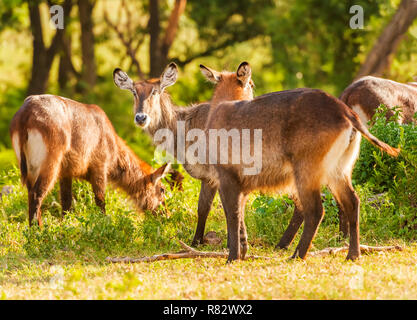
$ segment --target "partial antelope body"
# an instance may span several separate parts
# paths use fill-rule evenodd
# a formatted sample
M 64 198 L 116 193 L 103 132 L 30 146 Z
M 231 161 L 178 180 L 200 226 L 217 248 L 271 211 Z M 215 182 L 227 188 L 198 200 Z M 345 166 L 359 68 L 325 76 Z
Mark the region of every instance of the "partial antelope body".
M 132 91 L 134 98 L 134 105 L 133 109 L 135 123 L 153 137 L 159 129 L 169 129 L 174 135 L 174 156 L 177 157 L 177 126 L 180 121 L 184 122 L 185 135 L 195 128 L 204 130 L 210 107 L 210 103 L 204 103 L 187 107 L 177 107 L 172 103 L 169 95 L 164 89 L 176 82 L 178 70 L 175 64 L 171 63 L 166 68 L 159 79 L 152 79 L 140 82 L 133 82 L 126 73 L 119 69 L 115 69 L 113 75 L 115 84 L 120 88 Z M 211 103 L 216 103 L 227 100 L 249 100 L 253 98 L 251 74 L 248 62 L 242 62 L 236 72 L 218 72 L 200 64 L 201 73 L 210 81 L 216 84 Z M 183 167 L 193 177 L 201 180 L 201 188 L 198 205 L 198 222 L 193 244 L 203 243 L 203 239 L 206 220 L 218 188 L 211 183 L 213 174 L 207 164 L 191 164 L 186 157 Z M 193 142 L 186 141 L 185 149 Z
M 401 108 L 399 123 L 409 123 L 413 121 L 413 117 L 417 110 L 417 83 L 409 83 L 405 84 L 386 79 L 370 76 L 366 76 L 354 82 L 345 89 L 339 98 L 355 111 L 360 117 L 362 122 L 365 124 L 372 118 L 380 104 L 384 104 L 390 110 L 397 106 Z M 392 116 L 394 112 L 390 111 L 386 114 L 388 118 Z
M 359 152 L 361 134 L 372 143 L 392 156 L 396 156 L 399 151 L 382 142 L 368 132 L 367 128 L 362 124 L 357 114 L 347 107 L 344 103 L 320 90 L 305 88 L 271 93 L 257 97 L 251 101 L 224 102 L 211 107 L 207 129 L 238 129 L 262 130 L 262 167 L 259 175 L 245 175 L 241 164 L 212 164 L 210 171 L 215 173 L 213 179 L 218 187 L 221 199 L 226 215 L 230 251 L 228 261 L 244 258 L 248 247 L 246 229 L 244 222 L 244 209 L 248 193 L 257 189 L 274 189 L 290 191 L 295 199 L 297 209 L 292 220 L 296 231 L 304 220 L 304 231 L 293 257 L 305 258 L 324 214 L 320 193 L 322 185 L 328 185 L 349 220 L 350 244 L 347 258 L 354 260 L 360 256 L 359 245 L 359 200 L 351 184 L 351 173 Z M 251 150 L 255 150 L 251 140 Z M 229 155 L 232 147 L 229 145 Z
M 10 130 L 13 147 L 20 165 L 22 181 L 28 188 L 29 210 L 29 225 L 36 215 L 38 222 L 42 226 L 40 206 L 44 198 L 54 185 L 58 178 L 60 182 L 60 189 L 63 214 L 71 208 L 72 196 L 71 186 L 73 177 L 88 180 L 92 185 L 96 203 L 105 212 L 105 190 L 107 182 L 111 182 L 128 193 L 140 210 L 146 209 L 153 210 L 163 201 L 163 187 L 160 179 L 169 171 L 170 165 L 166 165 L 153 172 L 151 167 L 139 159 L 117 134 L 103 110 L 97 106 L 84 104 L 62 97 L 51 95 L 36 95 L 27 97 L 21 107 L 12 119 Z

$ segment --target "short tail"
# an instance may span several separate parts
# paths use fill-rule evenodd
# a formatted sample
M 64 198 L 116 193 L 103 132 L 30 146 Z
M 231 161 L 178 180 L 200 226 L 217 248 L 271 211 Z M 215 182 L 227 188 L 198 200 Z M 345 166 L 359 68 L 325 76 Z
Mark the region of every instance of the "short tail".
M 25 133 L 21 134 L 19 134 L 19 140 L 20 142 L 18 146 L 15 147 L 20 148 L 20 163 L 19 163 L 21 174 L 21 181 L 23 185 L 27 185 L 28 179 L 28 175 L 27 158 L 24 150 L 25 148 L 24 147 L 27 143 L 28 138 L 27 133 L 26 131 Z
M 28 176 L 27 164 L 26 157 L 24 152 L 21 148 L 21 159 L 20 164 L 21 178 L 22 184 L 26 185 L 27 183 L 27 174 Z
M 394 157 L 398 156 L 400 152 L 400 148 L 395 148 L 381 141 L 370 133 L 366 127 L 361 121 L 359 117 L 354 111 L 347 107 L 348 112 L 347 116 L 354 128 L 360 132 L 367 140 L 380 149 L 385 152 Z

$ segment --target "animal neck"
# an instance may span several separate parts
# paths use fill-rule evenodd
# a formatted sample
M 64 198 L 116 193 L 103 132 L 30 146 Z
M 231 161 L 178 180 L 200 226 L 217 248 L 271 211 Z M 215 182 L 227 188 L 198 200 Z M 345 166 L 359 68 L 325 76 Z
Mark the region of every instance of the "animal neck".
M 145 162 L 139 159 L 129 147 L 125 143 L 121 138 L 118 137 L 118 150 L 116 162 L 113 170 L 110 170 L 110 180 L 116 185 L 126 192 L 129 196 L 135 197 L 145 192 L 149 177 L 152 171 L 152 167 Z
M 173 135 L 173 143 L 174 157 L 177 153 L 178 135 L 186 134 L 190 130 L 196 128 L 204 129 L 204 126 L 207 119 L 210 106 L 208 103 L 204 103 L 196 105 L 192 105 L 185 107 L 175 106 L 168 97 L 167 99 L 161 99 L 161 116 L 159 122 L 152 126 L 148 127 L 147 131 L 153 139 L 158 130 L 163 129 L 168 129 Z M 160 142 L 156 141 L 154 142 L 158 144 Z
M 162 129 L 166 129 L 170 130 L 174 132 L 176 128 L 179 116 L 179 112 L 178 112 L 180 108 L 174 105 L 171 100 L 167 93 L 162 93 L 160 97 L 160 116 L 157 122 L 153 124 L 149 125 L 149 127 L 145 130 L 153 137 L 158 130 Z

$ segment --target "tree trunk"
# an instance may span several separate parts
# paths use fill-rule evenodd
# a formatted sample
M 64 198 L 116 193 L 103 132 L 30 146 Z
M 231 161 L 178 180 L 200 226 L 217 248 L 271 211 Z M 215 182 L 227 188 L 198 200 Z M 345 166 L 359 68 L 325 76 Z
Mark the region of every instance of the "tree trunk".
M 82 79 L 87 83 L 90 88 L 93 88 L 96 82 L 96 69 L 94 51 L 94 41 L 93 24 L 92 15 L 96 0 L 78 0 L 79 16 L 81 27 L 81 37 L 82 59 Z
M 162 71 L 162 68 L 160 62 L 160 43 L 159 39 L 160 35 L 159 7 L 158 0 L 150 0 L 149 4 L 150 8 L 149 30 L 150 38 L 150 50 L 149 54 L 150 58 L 150 77 L 158 77 Z
M 28 4 L 30 21 L 32 33 L 33 43 L 32 66 L 31 74 L 31 78 L 29 82 L 27 93 L 28 95 L 44 93 L 46 89 L 48 77 L 49 77 L 49 68 L 47 68 L 46 57 L 46 50 L 44 44 L 40 14 L 39 5 L 38 3 L 33 1 L 29 1 Z
M 45 47 L 42 31 L 42 27 L 39 6 L 39 1 L 28 1 L 29 14 L 33 41 L 33 48 L 32 63 L 31 78 L 29 82 L 27 93 L 28 95 L 45 93 L 47 87 L 50 70 L 53 60 L 61 45 L 64 33 L 64 29 L 57 29 L 51 43 L 49 48 Z M 64 13 L 64 22 L 69 16 L 72 6 L 72 0 L 65 0 L 63 5 Z
M 61 49 L 60 59 L 59 63 L 58 78 L 59 88 L 64 89 L 67 85 L 70 78 L 71 74 L 76 75 L 71 59 L 71 39 L 69 35 L 65 34 L 62 40 Z
M 168 58 L 169 50 L 175 38 L 178 28 L 179 20 L 185 9 L 187 0 L 176 0 L 174 7 L 171 13 L 165 33 L 164 38 L 161 40 L 160 33 L 159 8 L 158 0 L 150 0 L 150 17 L 149 22 L 150 44 L 150 77 L 158 77 L 161 73 L 168 62 Z
M 397 10 L 392 19 L 385 28 L 368 55 L 365 61 L 361 67 L 357 75 L 357 78 L 368 75 L 381 76 L 389 67 L 391 63 L 393 54 L 396 52 L 399 44 L 413 21 L 417 16 L 417 1 L 411 0 L 402 0 Z
M 163 69 L 168 62 L 168 58 L 169 50 L 175 38 L 178 28 L 179 20 L 186 7 L 187 0 L 175 0 L 175 4 L 170 16 L 167 28 L 165 32 L 165 36 L 162 42 L 161 48 L 160 59 L 160 64 Z

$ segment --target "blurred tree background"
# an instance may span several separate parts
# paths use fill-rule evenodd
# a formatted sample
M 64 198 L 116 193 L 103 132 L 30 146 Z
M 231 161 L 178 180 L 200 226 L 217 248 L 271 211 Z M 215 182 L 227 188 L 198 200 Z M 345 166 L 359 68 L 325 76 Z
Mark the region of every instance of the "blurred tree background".
M 212 88 L 199 73 L 198 64 L 203 63 L 215 69 L 234 70 L 242 60 L 249 61 L 252 66 L 257 95 L 272 91 L 302 87 L 320 88 L 336 96 L 359 75 L 372 74 L 403 82 L 413 81 L 417 59 L 417 4 L 411 0 L 285 0 L 59 0 L 1 0 L 0 8 L 0 148 L 10 148 L 11 144 L 8 132 L 10 120 L 28 94 L 50 93 L 65 96 L 82 102 L 98 104 L 105 110 L 117 131 L 145 161 L 151 162 L 153 149 L 150 139 L 134 126 L 131 108 L 133 99 L 130 93 L 119 90 L 112 82 L 112 70 L 119 66 L 137 80 L 158 76 L 169 61 L 175 61 L 182 70 L 178 83 L 169 89 L 175 103 L 182 105 L 209 100 Z M 50 23 L 50 7 L 57 4 L 64 9 L 64 29 L 54 29 Z M 354 5 L 360 5 L 364 12 L 364 29 L 350 29 L 349 22 L 353 15 L 349 10 Z

